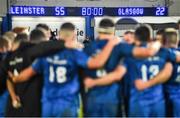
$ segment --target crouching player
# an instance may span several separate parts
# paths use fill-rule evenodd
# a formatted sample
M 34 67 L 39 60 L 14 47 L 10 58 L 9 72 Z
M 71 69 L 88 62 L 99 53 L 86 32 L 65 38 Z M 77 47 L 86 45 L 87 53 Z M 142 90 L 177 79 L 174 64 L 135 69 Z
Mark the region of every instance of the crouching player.
M 29 78 L 37 73 L 42 73 L 44 76 L 43 96 L 42 101 L 42 116 L 45 117 L 66 117 L 64 116 L 76 117 L 79 106 L 79 80 L 78 69 L 79 67 L 86 68 L 95 68 L 102 67 L 108 58 L 114 46 L 119 41 L 113 40 L 108 42 L 103 51 L 98 55 L 93 58 L 88 59 L 88 58 L 82 51 L 74 49 L 66 49 L 53 55 L 47 56 L 49 57 L 41 58 L 37 59 L 32 65 L 32 66 L 28 68 L 21 73 L 20 73 L 18 77 L 16 77 L 13 79 L 15 82 L 19 82 L 28 80 Z M 61 26 L 60 31 L 60 39 L 64 40 L 66 43 L 70 43 L 74 42 L 75 38 L 75 27 L 73 24 L 69 23 L 65 23 Z

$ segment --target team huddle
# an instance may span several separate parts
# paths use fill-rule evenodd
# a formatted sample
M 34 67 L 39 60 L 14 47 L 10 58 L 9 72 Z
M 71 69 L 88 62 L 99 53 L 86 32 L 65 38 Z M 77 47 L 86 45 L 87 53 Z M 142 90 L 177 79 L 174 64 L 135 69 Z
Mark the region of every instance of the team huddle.
M 59 37 L 49 41 L 50 35 L 48 25 L 40 24 L 31 32 L 29 36 L 20 28 L 16 28 L 0 37 L 0 50 L 2 54 L 0 69 L 0 104 L 2 100 L 3 105 L 0 106 L 1 116 L 30 116 L 53 117 L 78 117 L 80 113 L 85 117 L 120 117 L 124 116 L 129 117 L 163 117 L 167 116 L 176 117 L 180 117 L 180 74 L 180 67 L 178 63 L 180 62 L 180 56 L 178 48 L 179 39 L 178 34 L 175 29 L 169 28 L 158 31 L 156 40 L 152 40 L 150 30 L 148 26 L 144 24 L 138 25 L 134 32 L 126 32 L 123 40 L 115 36 L 115 23 L 110 19 L 105 18 L 101 20 L 98 29 L 98 37 L 94 40 L 84 46 L 76 41 L 75 26 L 69 22 L 62 24 L 59 31 Z

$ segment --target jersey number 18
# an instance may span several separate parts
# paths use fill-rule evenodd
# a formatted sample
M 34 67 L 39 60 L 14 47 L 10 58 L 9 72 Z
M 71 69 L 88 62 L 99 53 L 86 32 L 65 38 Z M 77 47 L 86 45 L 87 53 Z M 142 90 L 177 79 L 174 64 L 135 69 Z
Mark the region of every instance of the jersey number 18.
M 50 66 L 49 69 L 49 81 L 52 83 L 56 81 L 58 82 L 56 83 L 63 83 L 67 80 L 66 75 L 67 71 L 65 67 L 61 67 L 53 68 L 53 66 Z M 55 77 L 56 75 L 56 79 Z

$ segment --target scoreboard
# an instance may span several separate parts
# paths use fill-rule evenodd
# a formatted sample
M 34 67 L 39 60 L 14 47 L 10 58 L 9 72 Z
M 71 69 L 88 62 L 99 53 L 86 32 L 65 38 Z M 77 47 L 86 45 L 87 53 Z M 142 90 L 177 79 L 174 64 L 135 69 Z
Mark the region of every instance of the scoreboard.
M 11 6 L 9 13 L 12 15 L 19 16 L 168 16 L 168 8 L 164 7 L 107 7 L 67 7 L 57 6 L 53 7 L 39 6 Z

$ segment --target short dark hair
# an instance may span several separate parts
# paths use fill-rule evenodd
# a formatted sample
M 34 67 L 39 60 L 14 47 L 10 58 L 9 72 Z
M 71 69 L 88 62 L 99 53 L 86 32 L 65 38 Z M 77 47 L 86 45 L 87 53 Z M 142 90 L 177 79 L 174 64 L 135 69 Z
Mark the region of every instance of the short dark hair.
M 0 36 L 0 47 L 1 49 L 5 47 L 6 48 L 8 48 L 9 44 L 8 39 L 6 36 Z
M 29 38 L 27 34 L 25 33 L 20 33 L 22 34 L 18 34 L 15 38 L 14 42 L 21 42 L 28 41 Z
M 50 30 L 49 26 L 45 24 L 39 23 L 41 24 L 36 25 L 37 30 L 39 28 L 41 28 L 47 31 Z
M 163 36 L 165 32 L 165 29 L 161 29 L 157 31 L 156 34 L 157 35 L 162 35 Z
M 115 27 L 115 23 L 110 19 L 104 18 L 106 19 L 102 19 L 99 24 L 99 27 L 105 28 L 110 27 Z
M 130 34 L 134 34 L 134 32 L 132 31 L 127 31 L 124 33 L 125 35 Z
M 179 26 L 180 24 L 180 19 L 178 22 Z
M 63 24 L 62 25 L 60 28 L 60 30 L 65 30 L 74 31 L 75 29 L 75 27 L 72 23 L 68 22 Z
M 140 41 L 145 42 L 149 41 L 150 37 L 150 31 L 148 27 L 146 26 L 140 26 L 136 29 L 135 33 L 135 37 Z
M 39 29 L 35 29 L 31 31 L 30 36 L 30 41 L 34 42 L 38 42 L 43 41 L 46 37 L 44 33 L 40 30 Z

